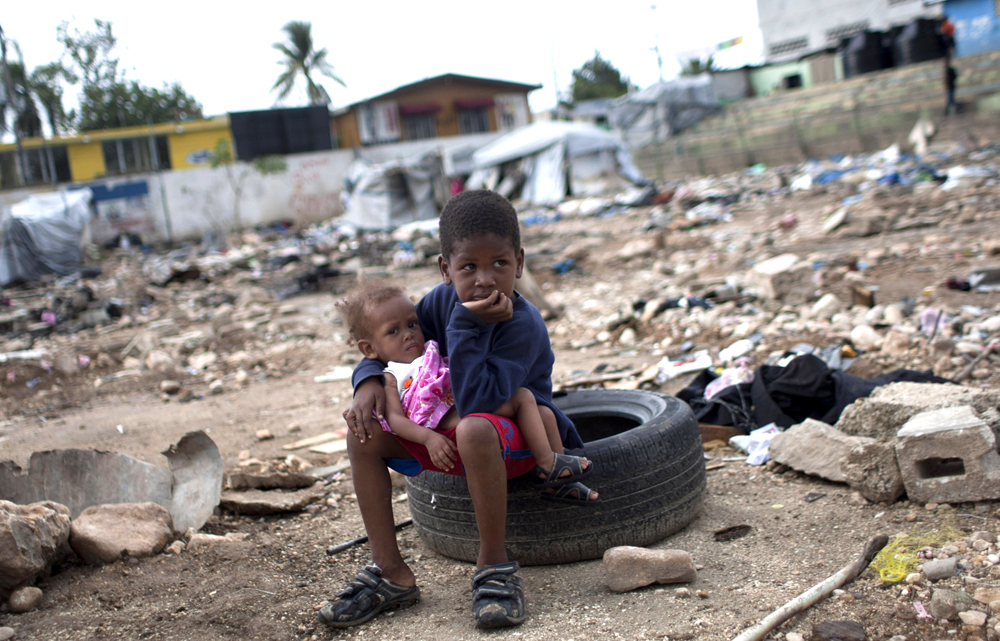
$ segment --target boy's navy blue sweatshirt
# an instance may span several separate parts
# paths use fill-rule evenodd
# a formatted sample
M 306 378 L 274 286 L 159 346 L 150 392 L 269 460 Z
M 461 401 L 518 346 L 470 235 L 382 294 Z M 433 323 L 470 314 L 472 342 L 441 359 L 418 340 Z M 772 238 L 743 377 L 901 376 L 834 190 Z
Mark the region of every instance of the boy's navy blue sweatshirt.
M 453 286 L 441 283 L 415 305 L 425 339 L 438 341 L 442 356 L 448 356 L 454 397 L 459 415 L 490 412 L 509 400 L 520 386 L 532 390 L 537 402 L 552 409 L 557 419 L 560 434 L 565 448 L 583 448 L 583 443 L 573 423 L 553 405 L 551 375 L 554 358 L 545 324 L 538 310 L 518 293 L 514 302 L 512 320 L 487 325 L 474 313 L 463 306 Z M 382 377 L 384 365 L 377 360 L 365 359 L 354 369 L 352 383 L 355 388 L 366 379 L 373 376 Z

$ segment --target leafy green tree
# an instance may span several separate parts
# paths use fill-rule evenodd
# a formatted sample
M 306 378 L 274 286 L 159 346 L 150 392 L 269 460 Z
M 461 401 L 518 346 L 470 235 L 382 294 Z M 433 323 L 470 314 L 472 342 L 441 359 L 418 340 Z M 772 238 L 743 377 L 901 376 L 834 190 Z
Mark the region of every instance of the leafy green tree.
M 11 83 L 11 94 L 5 103 L 0 104 L 0 131 L 13 131 L 12 126 L 22 138 L 42 135 L 42 125 L 37 104 L 34 99 L 30 77 L 26 72 L 23 60 L 8 61 L 8 67 Z M 8 112 L 13 120 L 12 125 L 8 124 Z
M 35 97 L 40 106 L 45 113 L 53 135 L 66 131 L 69 124 L 69 119 L 63 105 L 63 81 L 70 83 L 76 82 L 76 77 L 71 73 L 59 62 L 55 62 L 36 67 L 33 71 L 30 78 L 30 84 Z
M 202 117 L 202 106 L 193 97 L 185 92 L 179 83 L 166 84 L 160 89 L 149 87 L 137 81 L 128 79 L 119 69 L 119 59 L 113 54 L 117 43 L 110 22 L 96 19 L 94 31 L 81 31 L 65 22 L 57 29 L 58 37 L 72 63 L 72 68 L 66 70 L 67 78 L 79 79 L 81 86 L 79 111 L 71 111 L 66 118 L 80 131 L 160 123 Z
M 586 62 L 579 68 L 572 72 L 573 79 L 571 93 L 573 103 L 587 100 L 603 98 L 614 98 L 626 94 L 633 86 L 627 77 L 623 77 L 618 69 L 613 66 L 611 62 L 602 58 L 599 52 L 595 51 L 594 58 Z
M 701 59 L 695 58 L 690 59 L 687 64 L 682 64 L 681 76 L 696 76 L 703 73 L 716 71 L 718 69 L 715 64 L 714 56 L 709 56 L 707 60 L 703 62 Z
M 280 63 L 284 68 L 271 90 L 278 91 L 277 101 L 283 101 L 294 88 L 297 78 L 301 74 L 305 81 L 310 105 L 325 105 L 330 103 L 330 97 L 325 87 L 313 79 L 313 75 L 318 73 L 326 76 L 345 87 L 345 82 L 335 74 L 333 66 L 326 60 L 328 53 L 326 47 L 315 51 L 311 31 L 311 23 L 302 21 L 291 21 L 281 29 L 287 34 L 287 42 L 274 43 L 272 47 L 284 54 L 284 58 Z
M 231 146 L 226 139 L 220 137 L 209 157 L 211 168 L 225 167 L 227 179 L 233 191 L 234 199 L 233 230 L 237 232 L 242 231 L 241 210 L 241 200 L 246 179 L 254 172 L 262 176 L 284 173 L 287 169 L 287 163 L 284 157 L 275 155 L 258 156 L 248 167 L 239 168 Z

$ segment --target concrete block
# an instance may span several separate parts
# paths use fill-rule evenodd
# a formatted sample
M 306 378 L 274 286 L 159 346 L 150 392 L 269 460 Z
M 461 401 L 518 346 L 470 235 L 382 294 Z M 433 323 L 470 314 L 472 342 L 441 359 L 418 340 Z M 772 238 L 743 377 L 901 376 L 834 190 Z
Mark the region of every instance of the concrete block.
M 892 503 L 904 493 L 904 483 L 897 464 L 895 449 L 895 440 L 861 444 L 853 447 L 841 464 L 848 485 L 867 499 L 874 502 Z
M 783 254 L 756 264 L 750 272 L 750 283 L 763 298 L 785 300 L 789 302 L 803 302 L 807 300 L 815 289 L 812 279 L 813 274 L 811 266 L 801 261 L 796 254 Z
M 996 430 L 1000 425 L 992 425 L 991 416 L 997 416 L 994 412 L 1000 405 L 1000 389 L 979 389 L 949 384 L 898 382 L 876 388 L 870 396 L 861 399 L 846 407 L 834 427 L 847 434 L 880 438 L 892 438 L 896 433 L 910 418 L 925 411 L 966 405 L 970 406 Z
M 896 455 L 901 475 L 909 498 L 917 502 L 953 503 L 1000 499 L 1000 456 L 997 452 L 994 432 L 968 405 L 928 411 L 918 414 L 906 422 L 897 434 Z
M 841 464 L 855 446 L 871 443 L 872 439 L 845 435 L 826 423 L 808 418 L 805 422 L 793 426 L 772 438 L 768 448 L 769 456 L 777 462 L 799 471 L 814 475 L 831 481 L 844 483 L 847 479 Z

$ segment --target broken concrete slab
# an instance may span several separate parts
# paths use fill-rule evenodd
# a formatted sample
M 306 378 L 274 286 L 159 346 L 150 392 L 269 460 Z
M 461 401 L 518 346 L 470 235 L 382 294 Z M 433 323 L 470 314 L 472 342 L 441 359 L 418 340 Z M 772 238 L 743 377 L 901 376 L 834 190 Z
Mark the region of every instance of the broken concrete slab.
M 296 491 L 266 490 L 226 491 L 222 493 L 220 505 L 223 509 L 239 514 L 254 515 L 262 515 L 286 512 L 298 512 L 323 497 L 326 492 L 323 482 L 319 481 L 310 487 Z
M 652 584 L 684 583 L 694 581 L 698 575 L 690 553 L 680 550 L 652 550 L 640 547 L 628 546 L 619 546 L 606 550 L 603 556 L 603 562 L 606 573 L 607 586 L 614 592 L 625 592 Z
M 808 419 L 804 422 L 793 426 L 773 437 L 768 448 L 771 458 L 777 462 L 802 472 L 836 482 L 846 483 L 846 476 L 841 467 L 841 463 L 855 446 L 872 442 L 872 440 L 864 437 L 849 436 L 818 420 Z
M 0 499 L 0 599 L 6 598 L 13 589 L 31 580 L 48 570 L 69 538 L 71 522 L 69 511 L 65 506 L 47 501 L 21 505 Z
M 898 382 L 876 388 L 869 397 L 858 400 L 846 407 L 834 427 L 847 434 L 880 438 L 892 438 L 901 427 L 912 417 L 924 411 L 963 405 L 972 406 L 979 414 L 1000 407 L 1000 389 L 976 389 L 953 384 Z
M 853 490 L 857 491 L 869 501 L 891 503 L 898 499 L 904 492 L 904 483 L 897 463 L 895 451 L 895 440 L 860 444 L 852 448 L 841 464 L 847 482 Z
M 88 564 L 95 565 L 115 562 L 125 554 L 138 558 L 151 556 L 160 552 L 173 540 L 173 527 L 170 513 L 163 507 L 151 502 L 91 506 L 86 509 L 72 522 L 70 544 L 76 554 Z
M 168 458 L 169 470 L 117 453 L 94 450 L 56 450 L 32 453 L 27 473 L 12 461 L 0 462 L 0 499 L 22 504 L 48 500 L 65 505 L 74 519 L 87 507 L 104 504 L 154 502 L 166 508 L 170 512 L 176 531 L 185 531 L 187 527 L 201 527 L 218 504 L 223 480 L 223 466 L 217 446 L 203 431 L 190 432 L 163 454 Z
M 994 432 L 975 412 L 971 406 L 959 406 L 923 412 L 910 419 L 897 434 L 896 456 L 909 499 L 918 502 L 953 503 L 1000 499 L 1000 456 L 997 452 Z

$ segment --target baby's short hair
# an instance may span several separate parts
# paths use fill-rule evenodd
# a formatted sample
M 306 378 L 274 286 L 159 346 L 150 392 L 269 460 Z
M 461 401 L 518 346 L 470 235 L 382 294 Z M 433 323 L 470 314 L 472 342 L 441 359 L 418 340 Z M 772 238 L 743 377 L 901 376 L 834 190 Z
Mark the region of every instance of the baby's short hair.
M 362 281 L 347 294 L 346 298 L 334 304 L 342 316 L 349 330 L 348 340 L 353 344 L 362 339 L 371 339 L 373 328 L 369 315 L 373 306 L 400 296 L 406 296 L 403 288 L 392 281 L 376 279 Z
M 498 193 L 488 190 L 473 190 L 459 193 L 450 199 L 441 213 L 439 222 L 441 253 L 446 260 L 450 258 L 456 243 L 471 237 L 489 234 L 508 239 L 517 253 L 520 249 L 520 240 L 519 225 L 516 212 L 510 202 Z

